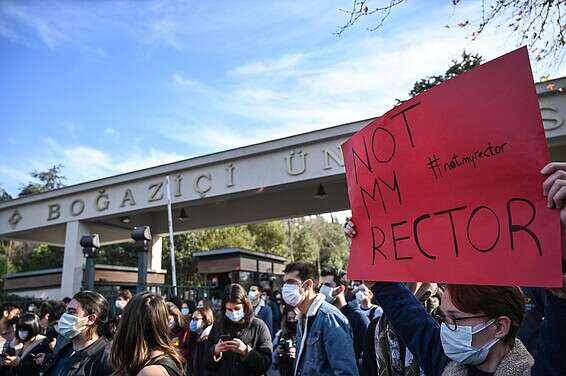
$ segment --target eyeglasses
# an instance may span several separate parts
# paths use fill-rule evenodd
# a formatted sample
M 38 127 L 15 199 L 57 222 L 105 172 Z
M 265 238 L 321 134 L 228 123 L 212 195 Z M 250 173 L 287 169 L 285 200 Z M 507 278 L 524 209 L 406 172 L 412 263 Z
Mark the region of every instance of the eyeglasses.
M 456 318 L 452 317 L 449 317 L 443 314 L 441 311 L 437 310 L 433 316 L 434 319 L 440 324 L 444 323 L 451 331 L 456 331 L 457 329 L 457 322 L 461 320 L 464 320 L 476 318 L 487 318 L 491 316 L 485 315 L 469 316 Z

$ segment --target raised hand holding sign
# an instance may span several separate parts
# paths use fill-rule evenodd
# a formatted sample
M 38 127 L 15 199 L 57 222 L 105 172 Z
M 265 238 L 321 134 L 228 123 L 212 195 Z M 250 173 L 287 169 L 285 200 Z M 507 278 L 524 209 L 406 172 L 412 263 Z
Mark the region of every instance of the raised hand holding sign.
M 376 120 L 357 133 L 342 146 L 348 182 L 348 190 L 357 236 L 353 239 L 348 274 L 353 279 L 395 281 L 433 281 L 453 283 L 514 285 L 554 287 L 561 285 L 561 231 L 558 211 L 549 209 L 540 188 L 545 178 L 540 169 L 548 163 L 548 153 L 526 48 L 522 48 L 472 70 L 403 103 Z M 566 196 L 566 189 L 558 190 Z

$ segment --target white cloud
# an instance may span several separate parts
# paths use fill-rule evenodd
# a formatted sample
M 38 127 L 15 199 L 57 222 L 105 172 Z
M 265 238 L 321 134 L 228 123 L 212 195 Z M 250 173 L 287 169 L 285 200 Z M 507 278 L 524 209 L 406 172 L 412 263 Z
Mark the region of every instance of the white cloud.
M 181 111 L 158 127 L 163 136 L 211 151 L 241 146 L 377 116 L 394 106 L 396 98 L 403 99 L 408 97 L 408 92 L 416 80 L 425 76 L 444 72 L 450 64 L 450 60 L 459 56 L 466 45 L 464 32 L 446 33 L 443 28 L 416 28 L 397 35 L 393 41 L 369 33 L 366 38 L 345 45 L 300 53 L 291 59 L 287 53 L 277 59 L 260 60 L 228 70 L 225 82 L 218 84 L 208 84 L 184 77 L 179 71 L 173 77 L 173 81 L 188 90 L 178 92 Z M 479 51 L 487 60 L 505 52 L 496 38 L 484 38 L 469 51 Z M 199 111 L 200 116 L 188 115 Z
M 3 187 L 13 195 L 17 195 L 17 188 L 31 180 L 29 173 L 34 170 L 42 171 L 54 165 L 59 164 L 63 165 L 62 173 L 66 178 L 65 183 L 69 185 L 156 166 L 188 158 L 188 156 L 164 151 L 151 147 L 126 151 L 119 154 L 106 152 L 95 148 L 82 145 L 63 145 L 52 138 L 48 137 L 43 140 L 38 152 L 26 157 L 19 156 L 17 159 L 6 156 L 0 156 L 0 182 L 3 182 Z
M 112 128 L 109 127 L 104 130 L 104 134 L 109 137 L 113 137 L 115 138 L 119 137 L 120 133 L 119 131 L 113 128 Z
M 238 75 L 246 76 L 249 75 L 261 75 L 283 73 L 290 74 L 292 69 L 298 65 L 303 57 L 303 55 L 299 53 L 293 54 L 286 54 L 276 59 L 255 62 L 233 68 L 228 74 L 239 76 Z
M 20 23 L 33 30 L 37 35 L 45 44 L 48 48 L 53 49 L 60 45 L 66 38 L 65 34 L 53 23 L 48 20 L 37 15 L 28 8 L 15 6 L 15 3 L 5 2 L 0 9 L 3 14 L 8 16 Z M 17 35 L 13 29 L 9 31 L 13 35 Z
M 148 44 L 159 46 L 164 46 L 171 47 L 177 50 L 182 50 L 183 46 L 179 39 L 179 35 L 181 28 L 177 21 L 170 19 L 159 19 L 154 21 L 150 22 L 147 34 L 146 33 L 145 39 Z
M 173 83 L 179 86 L 194 87 L 198 86 L 197 81 L 196 81 L 186 77 L 184 77 L 181 73 L 178 72 L 174 73 L 172 79 L 173 79 Z

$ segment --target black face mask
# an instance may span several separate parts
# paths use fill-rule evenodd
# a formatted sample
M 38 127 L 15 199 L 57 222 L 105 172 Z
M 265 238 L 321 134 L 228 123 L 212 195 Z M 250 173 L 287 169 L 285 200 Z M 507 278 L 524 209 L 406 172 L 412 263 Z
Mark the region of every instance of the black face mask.
M 17 317 L 15 317 L 10 320 L 8 320 L 8 325 L 10 326 L 14 325 L 18 322 L 19 318 L 20 317 L 15 316 Z

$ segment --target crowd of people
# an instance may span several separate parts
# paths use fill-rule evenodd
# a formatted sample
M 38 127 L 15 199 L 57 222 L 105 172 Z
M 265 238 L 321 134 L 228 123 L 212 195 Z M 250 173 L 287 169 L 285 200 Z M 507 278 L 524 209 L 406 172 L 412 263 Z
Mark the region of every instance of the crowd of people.
M 285 266 L 282 287 L 273 290 L 263 283 L 255 282 L 246 289 L 241 284 L 231 284 L 223 291 L 215 291 L 209 299 L 181 301 L 177 296 L 166 298 L 151 292 L 120 291 L 111 310 L 105 297 L 94 291 L 82 291 L 60 302 L 48 301 L 23 307 L 8 305 L 3 308 L 0 319 L 0 375 L 89 376 L 93 375 L 192 376 L 250 376 L 263 375 L 298 376 L 361 375 L 365 376 L 428 375 L 459 376 L 566 375 L 566 288 L 552 289 L 425 283 L 378 282 L 348 281 L 344 272 L 327 267 L 320 272 L 314 264 L 298 261 Z M 563 204 L 566 193 L 553 187 L 559 176 L 566 176 L 566 164 L 551 164 L 541 171 L 549 176 L 543 189 L 553 207 L 566 211 Z M 356 236 L 355 224 L 348 220 L 344 234 L 349 238 Z

